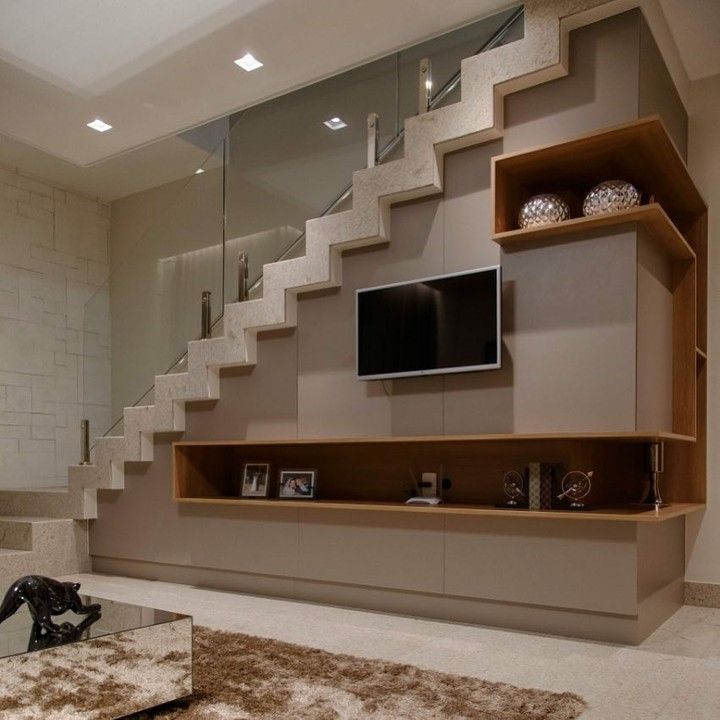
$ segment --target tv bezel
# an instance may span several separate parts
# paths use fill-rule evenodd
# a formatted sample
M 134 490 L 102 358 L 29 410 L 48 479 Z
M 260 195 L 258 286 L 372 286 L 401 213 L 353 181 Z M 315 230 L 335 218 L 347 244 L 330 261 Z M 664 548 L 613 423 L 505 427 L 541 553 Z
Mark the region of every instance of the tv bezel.
M 363 381 L 393 379 L 394 378 L 454 374 L 499 369 L 502 365 L 502 348 L 501 319 L 502 315 L 501 294 L 502 268 L 500 264 L 486 267 L 432 276 L 371 287 L 356 290 L 356 310 L 355 315 L 356 335 L 356 378 Z M 369 375 L 360 375 L 359 368 L 359 354 L 360 350 L 359 341 L 360 326 L 359 321 L 359 308 L 360 294 L 399 286 L 410 285 L 453 277 L 483 273 L 493 271 L 496 275 L 496 310 L 497 362 L 493 363 L 468 366 L 448 367 L 432 369 L 406 371 L 391 373 L 384 373 Z

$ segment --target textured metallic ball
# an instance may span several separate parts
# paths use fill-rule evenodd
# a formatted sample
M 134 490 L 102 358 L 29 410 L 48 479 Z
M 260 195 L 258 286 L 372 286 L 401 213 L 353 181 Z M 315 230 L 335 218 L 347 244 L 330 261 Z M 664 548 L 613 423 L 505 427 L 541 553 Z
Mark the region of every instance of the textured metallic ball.
M 518 218 L 518 223 L 520 228 L 526 228 L 543 225 L 557 223 L 569 218 L 570 213 L 567 203 L 558 196 L 553 194 L 541 194 L 529 198 L 521 207 Z
M 609 180 L 598 184 L 589 191 L 583 202 L 583 215 L 588 216 L 593 216 L 605 213 L 614 212 L 640 205 L 641 198 L 639 192 L 631 183 L 621 180 Z

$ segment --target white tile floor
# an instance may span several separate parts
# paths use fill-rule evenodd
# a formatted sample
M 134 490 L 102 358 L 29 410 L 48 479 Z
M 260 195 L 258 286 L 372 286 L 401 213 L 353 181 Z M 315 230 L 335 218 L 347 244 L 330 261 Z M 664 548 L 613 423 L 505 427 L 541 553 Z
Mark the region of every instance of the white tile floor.
M 82 575 L 83 593 L 190 614 L 197 624 L 293 642 L 332 651 L 409 663 L 428 668 L 556 691 L 572 691 L 584 697 L 589 706 L 582 720 L 717 720 L 720 716 L 720 610 L 684 607 L 642 645 L 635 647 L 611 645 L 434 621 L 208 590 L 189 586 L 98 575 Z

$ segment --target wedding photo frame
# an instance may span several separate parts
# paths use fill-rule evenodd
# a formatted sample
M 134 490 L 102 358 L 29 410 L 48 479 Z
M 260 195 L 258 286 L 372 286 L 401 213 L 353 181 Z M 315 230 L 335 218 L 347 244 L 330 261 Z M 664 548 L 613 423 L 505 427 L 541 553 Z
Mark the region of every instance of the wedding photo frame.
M 285 469 L 280 471 L 279 486 L 278 497 L 282 499 L 313 499 L 316 497 L 317 475 L 317 470 L 309 469 Z
M 246 498 L 250 498 L 254 497 L 265 498 L 269 497 L 270 473 L 270 463 L 244 463 L 243 468 L 241 487 L 241 497 Z

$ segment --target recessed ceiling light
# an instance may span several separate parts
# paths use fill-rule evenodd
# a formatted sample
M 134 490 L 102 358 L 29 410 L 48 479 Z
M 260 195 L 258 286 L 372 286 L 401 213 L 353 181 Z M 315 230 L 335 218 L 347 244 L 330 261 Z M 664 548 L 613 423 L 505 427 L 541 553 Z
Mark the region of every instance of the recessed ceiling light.
M 198 168 L 195 172 L 196 175 L 201 174 L 202 174 L 205 172 L 203 168 Z
M 235 60 L 234 63 L 246 71 L 249 72 L 263 67 L 263 63 L 258 60 L 250 53 L 246 53 L 244 56 Z
M 323 122 L 323 124 L 327 127 L 332 130 L 339 130 L 348 126 L 341 118 L 337 117 L 332 118 Z
M 106 123 L 100 119 L 96 119 L 91 122 L 87 123 L 88 127 L 102 133 L 112 129 L 112 125 Z

